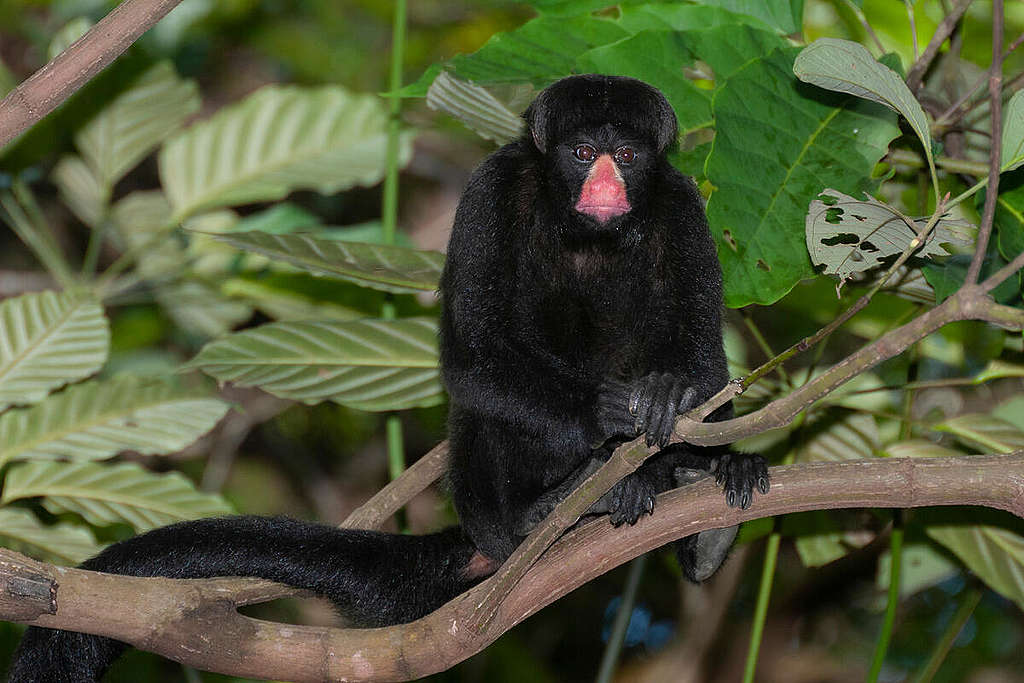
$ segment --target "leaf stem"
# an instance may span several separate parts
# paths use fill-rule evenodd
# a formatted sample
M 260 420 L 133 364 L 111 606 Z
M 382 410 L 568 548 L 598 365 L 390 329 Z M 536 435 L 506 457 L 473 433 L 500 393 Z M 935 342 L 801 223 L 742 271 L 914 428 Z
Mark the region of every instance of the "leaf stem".
M 901 578 L 902 550 L 904 534 L 901 510 L 894 510 L 894 524 L 890 538 L 890 553 L 891 557 L 888 594 L 886 610 L 881 631 L 876 646 L 870 670 L 865 680 L 869 683 L 875 683 L 882 668 L 891 638 L 898 604 Z
M 3 212 L 0 216 L 32 251 L 50 275 L 65 289 L 72 286 L 76 283 L 72 271 L 58 245 L 50 232 L 44 219 L 34 202 L 30 191 L 22 181 L 15 181 L 11 191 L 3 191 L 0 195 L 0 208 Z
M 781 535 L 778 529 L 778 517 L 774 521 L 773 530 L 767 540 L 757 600 L 753 617 L 750 639 L 742 683 L 753 683 L 759 652 L 764 630 L 780 545 Z
M 942 636 L 937 642 L 927 663 L 914 680 L 914 683 L 929 683 L 937 672 L 948 654 L 959 634 L 979 603 L 983 595 L 982 590 L 975 585 L 965 592 L 956 611 L 953 615 Z

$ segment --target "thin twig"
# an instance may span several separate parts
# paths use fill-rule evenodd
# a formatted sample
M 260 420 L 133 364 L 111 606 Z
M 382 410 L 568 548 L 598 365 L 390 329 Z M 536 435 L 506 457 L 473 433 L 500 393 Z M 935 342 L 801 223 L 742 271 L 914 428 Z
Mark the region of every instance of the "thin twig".
M 992 52 L 993 56 L 989 77 L 991 135 L 990 158 L 988 181 L 988 187 L 974 254 L 965 278 L 965 283 L 972 284 L 977 282 L 987 250 L 994 220 L 1001 167 L 1002 124 L 1002 48 L 1004 27 L 1003 0 L 993 0 Z
M 962 118 L 970 109 L 957 113 L 957 110 L 965 104 L 974 94 L 974 93 L 986 83 L 992 71 L 992 66 L 964 91 L 961 97 L 936 119 L 934 126 L 941 126 L 946 125 L 953 119 L 955 113 L 957 119 Z M 1024 32 L 1022 32 L 1003 53 L 1003 61 L 1018 47 L 1024 42 Z
M 921 55 L 910 68 L 907 75 L 906 82 L 911 92 L 916 93 L 922 84 L 924 75 L 937 55 L 941 46 L 952 34 L 960 20 L 970 4 L 972 0 L 960 0 L 950 13 L 944 18 L 937 28 L 932 38 Z

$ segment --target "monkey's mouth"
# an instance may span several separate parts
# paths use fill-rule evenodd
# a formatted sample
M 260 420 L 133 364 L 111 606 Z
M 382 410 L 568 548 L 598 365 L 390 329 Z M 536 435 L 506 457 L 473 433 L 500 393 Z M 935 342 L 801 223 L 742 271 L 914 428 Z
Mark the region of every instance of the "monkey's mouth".
M 630 207 L 621 203 L 611 204 L 605 204 L 585 203 L 581 201 L 576 204 L 575 209 L 579 212 L 594 218 L 600 223 L 604 223 L 615 217 L 623 215 L 629 212 Z

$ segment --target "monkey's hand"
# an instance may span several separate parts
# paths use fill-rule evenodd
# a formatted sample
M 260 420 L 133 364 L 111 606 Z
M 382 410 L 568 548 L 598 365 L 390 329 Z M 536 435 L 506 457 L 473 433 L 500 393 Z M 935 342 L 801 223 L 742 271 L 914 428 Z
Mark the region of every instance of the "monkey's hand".
M 742 509 L 746 509 L 751 505 L 754 487 L 762 494 L 768 493 L 770 485 L 766 461 L 761 455 L 736 453 L 730 451 L 717 456 L 711 461 L 711 471 L 715 476 L 717 484 L 724 488 L 727 504 L 731 507 L 738 506 Z
M 613 436 L 634 437 L 645 432 L 647 445 L 666 446 L 671 436 L 676 416 L 693 408 L 697 403 L 696 391 L 682 380 L 668 373 L 653 372 L 640 379 L 629 383 L 617 380 L 608 380 L 600 387 L 597 403 L 597 424 L 602 443 Z

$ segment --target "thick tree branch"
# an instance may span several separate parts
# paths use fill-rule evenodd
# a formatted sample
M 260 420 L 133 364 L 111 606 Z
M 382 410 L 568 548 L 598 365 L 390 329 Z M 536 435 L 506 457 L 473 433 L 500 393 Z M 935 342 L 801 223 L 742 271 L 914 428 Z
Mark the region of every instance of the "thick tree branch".
M 0 148 L 43 118 L 99 73 L 178 4 L 181 0 L 125 0 L 79 39 L 7 95 L 0 103 Z
M 414 623 L 382 629 L 353 630 L 274 624 L 239 615 L 234 606 L 275 596 L 273 586 L 263 581 L 232 579 L 186 581 L 116 576 L 44 565 L 10 551 L 0 551 L 0 618 L 109 636 L 197 667 L 237 676 L 269 677 L 299 681 L 348 680 L 370 681 L 407 680 L 442 671 L 486 647 L 506 630 L 587 581 L 647 551 L 681 537 L 759 517 L 816 509 L 953 505 L 984 505 L 1024 516 L 1024 451 L 1009 455 L 921 459 L 877 459 L 836 463 L 814 463 L 772 468 L 773 492 L 745 511 L 728 508 L 711 479 L 661 495 L 655 513 L 632 527 L 612 528 L 605 517 L 588 522 L 560 539 L 530 572 L 530 579 L 515 586 L 484 633 L 466 628 L 489 585 L 488 581 Z

